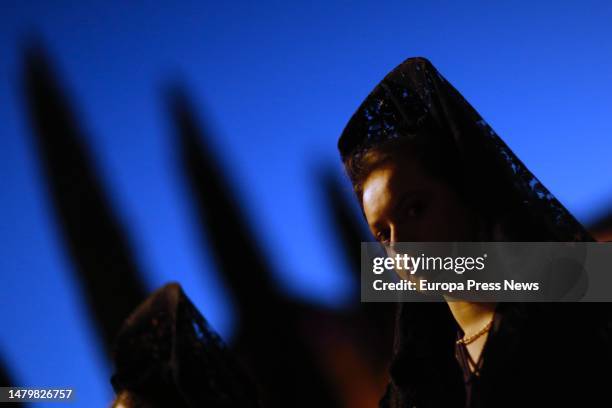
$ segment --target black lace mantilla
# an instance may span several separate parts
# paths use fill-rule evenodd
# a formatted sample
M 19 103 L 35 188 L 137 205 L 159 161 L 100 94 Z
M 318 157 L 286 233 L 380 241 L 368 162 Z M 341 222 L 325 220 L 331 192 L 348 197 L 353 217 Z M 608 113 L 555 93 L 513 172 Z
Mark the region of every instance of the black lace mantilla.
M 256 386 L 232 353 L 191 302 L 178 284 L 168 284 L 155 292 L 140 305 L 125 322 L 116 339 L 114 358 L 116 370 L 111 380 L 116 393 L 125 391 L 155 403 L 151 406 L 194 407 L 260 407 Z
M 479 114 L 437 70 L 429 61 L 423 58 L 410 58 L 398 66 L 379 83 L 353 115 L 343 132 L 338 145 L 343 162 L 349 157 L 357 158 L 372 147 L 389 140 L 403 138 L 417 138 L 435 143 L 443 138 L 446 142 L 439 146 L 451 146 L 464 164 L 469 178 L 475 189 L 493 194 L 497 191 L 512 192 L 513 199 L 522 212 L 529 213 L 533 219 L 539 220 L 547 234 L 537 235 L 540 241 L 542 236 L 551 241 L 592 241 L 591 237 L 567 210 L 527 168 Z M 484 202 L 492 197 L 484 197 Z

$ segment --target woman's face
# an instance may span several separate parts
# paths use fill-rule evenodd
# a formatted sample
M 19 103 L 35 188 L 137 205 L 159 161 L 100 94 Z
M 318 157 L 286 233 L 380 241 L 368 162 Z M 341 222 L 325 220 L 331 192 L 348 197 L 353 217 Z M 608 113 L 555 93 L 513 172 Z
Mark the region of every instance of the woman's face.
M 378 241 L 386 243 L 403 242 L 449 242 L 474 240 L 475 232 L 474 219 L 456 192 L 443 182 L 429 176 L 417 159 L 410 156 L 389 159 L 375 168 L 364 181 L 362 197 L 364 212 L 371 231 Z

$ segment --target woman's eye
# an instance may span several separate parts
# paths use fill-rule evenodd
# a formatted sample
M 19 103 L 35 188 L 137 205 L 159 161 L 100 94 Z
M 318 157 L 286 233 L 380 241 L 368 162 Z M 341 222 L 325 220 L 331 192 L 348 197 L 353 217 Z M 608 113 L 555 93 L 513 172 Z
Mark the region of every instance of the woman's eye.
M 408 208 L 407 212 L 410 217 L 414 217 L 419 216 L 422 210 L 422 206 L 419 204 L 417 205 L 413 205 Z
M 413 201 L 406 204 L 402 211 L 405 216 L 412 218 L 420 216 L 423 212 L 425 208 L 425 206 L 423 202 L 419 200 L 420 201 Z

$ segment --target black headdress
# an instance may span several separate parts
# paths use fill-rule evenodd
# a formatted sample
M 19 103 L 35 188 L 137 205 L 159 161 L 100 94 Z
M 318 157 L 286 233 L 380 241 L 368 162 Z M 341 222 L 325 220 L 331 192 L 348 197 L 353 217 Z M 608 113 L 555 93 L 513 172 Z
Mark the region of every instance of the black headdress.
M 530 231 L 511 238 L 516 241 L 593 241 L 588 233 L 538 179 L 534 176 L 476 111 L 436 69 L 429 61 L 423 58 L 410 58 L 394 69 L 374 88 L 349 121 L 340 138 L 338 144 L 342 160 L 357 159 L 371 148 L 395 139 L 410 139 L 453 151 L 444 153 L 455 156 L 461 167 L 457 171 L 463 174 L 472 196 L 476 196 L 483 207 L 498 207 L 500 217 L 512 220 L 507 227 L 516 227 L 517 218 L 529 225 Z
M 168 284 L 155 292 L 141 304 L 125 322 L 116 339 L 114 358 L 116 369 L 111 381 L 115 390 L 118 394 L 124 391 L 134 395 L 134 399 L 145 401 L 147 407 L 181 407 L 185 408 L 214 407 L 258 407 L 259 403 L 255 386 L 220 338 L 209 326 L 206 321 L 186 296 L 178 284 Z

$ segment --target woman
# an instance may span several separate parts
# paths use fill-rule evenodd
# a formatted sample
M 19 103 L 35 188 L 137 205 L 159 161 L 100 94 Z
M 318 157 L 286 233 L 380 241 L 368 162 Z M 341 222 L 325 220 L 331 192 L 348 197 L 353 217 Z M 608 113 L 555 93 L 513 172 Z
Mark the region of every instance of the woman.
M 528 170 L 480 116 L 428 61 L 422 58 L 410 58 L 397 67 L 380 82 L 360 106 L 347 125 L 338 143 L 342 159 L 372 234 L 381 242 L 484 241 L 593 241 L 588 233 Z M 490 303 L 450 302 L 401 304 L 398 309 L 394 355 L 390 370 L 391 382 L 381 403 L 382 407 L 450 407 L 609 406 L 610 398 L 604 393 L 610 381 L 610 329 L 607 306 L 594 304 Z
M 116 338 L 113 356 L 115 371 L 110 381 L 117 395 L 112 408 L 191 408 L 202 407 L 231 408 L 235 407 L 256 408 L 261 406 L 257 387 L 242 365 L 214 331 L 185 294 L 179 284 L 173 283 L 164 286 L 153 293 L 127 318 Z

